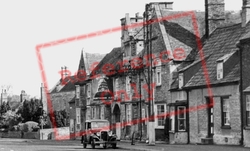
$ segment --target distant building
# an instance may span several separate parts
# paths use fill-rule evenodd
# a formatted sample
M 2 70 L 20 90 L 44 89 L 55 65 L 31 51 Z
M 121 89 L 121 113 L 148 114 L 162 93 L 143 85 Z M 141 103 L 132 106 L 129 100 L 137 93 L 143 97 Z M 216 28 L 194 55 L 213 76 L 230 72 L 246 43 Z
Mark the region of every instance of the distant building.
M 1 106 L 3 102 L 7 102 L 8 101 L 7 98 L 7 94 L 6 89 L 3 89 L 1 95 Z

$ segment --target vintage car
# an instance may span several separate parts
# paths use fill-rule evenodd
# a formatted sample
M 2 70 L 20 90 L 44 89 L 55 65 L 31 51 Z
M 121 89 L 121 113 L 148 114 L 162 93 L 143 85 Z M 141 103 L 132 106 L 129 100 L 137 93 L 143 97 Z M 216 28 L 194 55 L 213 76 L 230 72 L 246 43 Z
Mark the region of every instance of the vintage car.
M 116 148 L 117 144 L 116 135 L 111 133 L 113 132 L 111 131 L 110 130 L 109 121 L 105 120 L 95 119 L 97 120 L 86 120 L 85 123 L 85 132 L 86 132 L 83 136 L 82 134 L 81 143 L 83 144 L 83 148 L 87 148 L 87 144 L 91 144 L 92 148 L 94 149 L 96 145 L 101 146 L 104 148 L 106 148 L 109 146 L 113 147 L 111 148 Z

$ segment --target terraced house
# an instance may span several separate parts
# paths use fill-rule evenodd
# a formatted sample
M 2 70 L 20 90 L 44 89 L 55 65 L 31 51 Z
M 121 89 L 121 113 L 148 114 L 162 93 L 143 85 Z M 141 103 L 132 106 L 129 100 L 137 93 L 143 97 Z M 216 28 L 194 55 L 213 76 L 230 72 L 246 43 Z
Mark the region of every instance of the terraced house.
M 172 84 L 172 99 L 176 100 L 175 107 L 180 110 L 179 114 L 173 116 L 171 121 L 173 121 L 171 129 L 180 129 L 182 124 L 187 130 L 185 137 L 174 139 L 173 137 L 174 142 L 188 143 L 219 144 L 237 145 L 244 144 L 245 146 L 249 146 L 248 120 L 248 101 L 247 97 L 249 78 L 247 74 L 249 71 L 249 64 L 247 52 L 248 48 L 247 39 L 248 39 L 247 35 L 249 30 L 249 16 L 247 15 L 249 12 L 249 1 L 243 1 L 242 19 L 240 23 L 235 23 L 230 25 L 224 24 L 227 22 L 224 17 L 224 1 L 207 1 L 208 12 L 208 16 L 213 18 L 206 18 L 207 22 L 206 30 L 208 35 L 203 47 L 199 49 L 194 61 L 190 64 L 181 64 L 175 74 L 174 82 Z M 209 10 L 213 10 L 216 8 L 210 8 L 215 6 L 218 11 L 209 12 Z M 241 94 L 244 89 L 246 93 L 245 97 Z M 180 100 L 177 95 L 182 96 Z M 213 17 L 219 17 L 214 20 Z M 184 125 L 181 120 L 185 121 Z M 211 31 L 211 27 L 215 28 Z

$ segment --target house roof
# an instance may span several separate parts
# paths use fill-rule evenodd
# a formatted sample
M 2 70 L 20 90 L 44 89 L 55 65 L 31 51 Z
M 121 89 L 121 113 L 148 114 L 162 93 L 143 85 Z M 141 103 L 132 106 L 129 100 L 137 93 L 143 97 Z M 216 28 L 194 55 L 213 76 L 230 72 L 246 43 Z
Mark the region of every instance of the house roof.
M 56 93 L 63 92 L 74 91 L 75 89 L 75 83 L 73 82 L 75 79 L 75 77 L 73 76 L 68 77 L 73 80 L 72 81 L 70 80 L 67 81 L 67 83 L 62 85 L 62 80 L 61 78 L 57 84 L 58 85 L 54 87 L 50 92 L 51 93 Z M 59 86 L 61 87 L 59 91 L 57 90 L 57 86 Z
M 117 65 L 118 61 L 122 61 L 122 55 L 124 51 L 124 50 L 121 49 L 121 47 L 115 47 L 117 48 L 113 48 L 113 49 L 110 53 L 106 54 L 106 55 L 100 62 L 93 70 L 90 75 L 91 78 L 95 76 L 96 75 L 102 74 L 106 75 L 105 74 L 107 70 L 103 69 L 105 68 L 105 65 L 112 64 L 115 68 L 118 64 Z
M 166 50 L 167 49 L 162 39 L 159 35 L 163 36 L 163 37 L 168 39 L 170 44 L 171 50 L 172 51 L 179 48 L 183 49 L 185 53 L 185 57 L 180 58 L 182 59 L 175 58 L 174 60 L 178 61 L 182 61 L 184 60 L 189 61 L 194 60 L 194 58 L 197 53 L 196 31 L 194 29 L 192 25 L 192 21 L 191 17 L 187 16 L 188 17 L 174 17 L 168 20 L 164 20 L 161 22 L 156 22 L 159 24 L 163 24 L 167 35 L 163 35 L 162 33 L 159 34 L 160 30 L 158 25 L 156 24 L 153 25 L 153 30 L 152 37 L 157 36 L 157 39 L 153 41 L 152 47 L 153 53 L 159 53 Z M 196 15 L 200 39 L 204 39 L 202 38 L 205 32 L 205 13 L 203 12 L 198 12 L 194 11 L 195 15 Z M 183 11 L 171 11 L 161 10 L 161 16 L 158 16 L 160 19 L 165 17 L 182 13 L 186 13 Z M 146 52 L 146 49 L 143 49 L 139 54 L 139 56 L 144 56 Z
M 70 103 L 75 103 L 76 96 L 75 96 L 67 103 L 72 104 Z
M 203 52 L 204 56 L 212 55 L 207 59 L 206 63 L 206 67 L 202 66 L 199 70 L 188 82 L 185 86 L 186 87 L 190 87 L 203 86 L 207 85 L 205 75 L 208 75 L 210 84 L 217 84 L 221 83 L 234 82 L 239 80 L 239 63 L 232 67 L 230 72 L 222 79 L 221 80 L 217 80 L 216 73 L 216 61 L 219 59 L 227 57 L 232 53 L 236 52 L 238 49 L 236 46 L 236 44 L 244 32 L 245 29 L 241 27 L 241 24 L 236 24 L 234 25 L 217 28 L 210 36 L 203 48 Z M 199 54 L 198 53 L 195 60 L 199 60 Z M 207 72 L 202 71 L 206 68 Z

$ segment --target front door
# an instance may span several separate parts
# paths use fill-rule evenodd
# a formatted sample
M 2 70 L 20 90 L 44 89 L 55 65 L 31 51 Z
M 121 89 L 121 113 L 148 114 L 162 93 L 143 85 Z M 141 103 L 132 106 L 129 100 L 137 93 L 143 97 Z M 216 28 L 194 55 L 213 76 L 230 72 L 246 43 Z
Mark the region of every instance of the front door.
M 213 137 L 214 131 L 214 114 L 213 116 L 214 111 L 213 100 L 210 100 L 208 97 L 207 100 L 207 111 L 208 115 L 207 113 L 208 117 L 207 115 L 208 125 L 207 137 L 209 138 Z
M 120 115 L 120 109 L 118 105 L 116 104 L 114 108 L 114 113 L 113 111 L 114 115 L 114 120 L 116 124 L 115 128 L 115 132 L 117 136 L 117 140 L 120 140 L 121 136 L 121 130 Z

